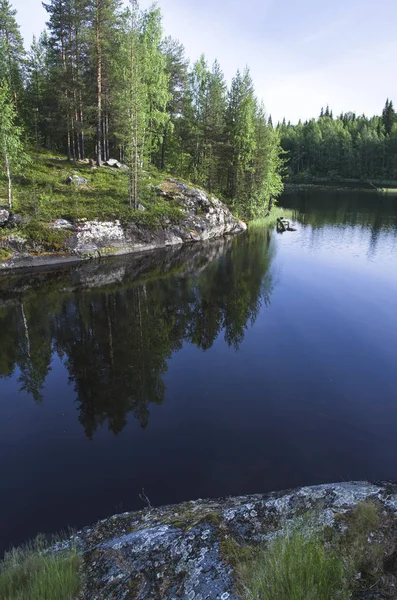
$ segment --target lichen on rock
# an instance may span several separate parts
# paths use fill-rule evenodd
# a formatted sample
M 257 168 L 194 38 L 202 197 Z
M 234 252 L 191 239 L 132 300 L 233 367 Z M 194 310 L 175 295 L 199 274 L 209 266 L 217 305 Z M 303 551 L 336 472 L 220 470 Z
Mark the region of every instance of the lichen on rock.
M 390 537 L 396 525 L 397 505 L 397 485 L 357 482 L 330 484 L 301 488 L 290 491 L 214 500 L 198 500 L 177 505 L 122 514 L 103 520 L 93 527 L 78 533 L 77 538 L 84 554 L 83 587 L 81 598 L 102 600 L 123 599 L 147 600 L 237 600 L 242 597 L 233 570 L 233 559 L 228 549 L 262 547 L 290 526 L 299 522 L 310 531 L 329 531 L 339 538 L 347 535 L 349 524 L 353 522 L 355 508 L 365 501 L 375 502 L 380 507 L 384 522 L 371 538 L 383 543 L 385 564 L 394 564 L 392 558 L 396 550 L 396 542 Z M 394 579 L 396 574 L 388 573 Z

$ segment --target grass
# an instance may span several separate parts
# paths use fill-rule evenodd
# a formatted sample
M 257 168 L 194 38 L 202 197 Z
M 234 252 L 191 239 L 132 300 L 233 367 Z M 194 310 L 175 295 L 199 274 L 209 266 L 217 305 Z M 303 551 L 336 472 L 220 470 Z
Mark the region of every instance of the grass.
M 120 219 L 126 221 L 133 221 L 156 226 L 168 220 L 174 222 L 182 216 L 176 202 L 167 201 L 157 196 L 154 189 L 167 175 L 154 169 L 144 172 L 140 180 L 140 203 L 146 208 L 145 212 L 136 211 L 129 206 L 129 188 L 128 175 L 125 171 L 102 167 L 94 170 L 86 163 L 70 163 L 65 159 L 43 151 L 38 157 L 32 157 L 32 161 L 24 169 L 22 174 L 14 178 L 14 210 L 22 216 L 34 217 L 36 221 L 44 223 L 59 218 L 74 220 L 82 218 L 108 220 Z M 74 174 L 84 177 L 87 181 L 85 185 L 66 184 L 67 177 Z M 7 197 L 7 183 L 4 176 L 0 176 L 0 200 Z
M 383 561 L 385 553 L 385 549 L 382 541 L 378 539 L 378 533 L 382 525 L 382 521 L 379 507 L 372 501 L 367 500 L 358 504 L 352 511 L 347 520 L 348 529 L 341 543 L 341 547 L 342 553 L 349 557 L 348 566 L 352 576 L 360 572 L 361 578 L 371 585 L 381 577 L 384 565 Z
M 79 575 L 80 559 L 75 547 L 55 552 L 47 549 L 48 544 L 43 536 L 38 536 L 35 540 L 20 548 L 8 551 L 0 565 L 0 599 L 7 600 L 74 600 L 80 591 L 80 579 Z
M 397 569 L 395 564 L 396 546 L 391 519 L 378 502 L 371 500 L 367 500 L 358 504 L 349 512 L 336 516 L 336 525 L 314 532 L 303 522 L 297 522 L 284 530 L 267 545 L 251 546 L 241 546 L 232 538 L 226 538 L 222 543 L 221 550 L 225 558 L 232 567 L 242 596 L 246 600 L 346 600 L 366 590 L 383 593 L 388 597 L 394 597 Z
M 282 208 L 277 206 L 273 206 L 270 215 L 267 217 L 258 218 L 250 221 L 248 224 L 249 228 L 253 228 L 274 227 L 276 224 L 277 218 L 282 217 L 287 219 L 291 221 L 295 221 L 295 216 L 294 211 Z
M 249 560 L 245 560 L 238 565 L 237 570 L 238 577 L 241 583 L 244 595 L 247 600 L 346 600 L 351 596 L 342 558 L 334 551 L 326 549 L 322 541 L 313 534 L 308 537 L 301 531 L 295 528 L 291 531 L 276 537 L 269 546 L 256 552 Z

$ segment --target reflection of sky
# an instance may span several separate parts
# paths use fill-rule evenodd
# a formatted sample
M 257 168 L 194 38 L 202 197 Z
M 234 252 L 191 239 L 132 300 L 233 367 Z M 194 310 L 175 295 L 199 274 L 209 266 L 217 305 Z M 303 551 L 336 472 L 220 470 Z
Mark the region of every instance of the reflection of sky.
M 276 121 L 284 117 L 293 121 L 310 118 L 319 114 L 320 108 L 328 103 L 336 114 L 352 110 L 358 113 L 380 114 L 387 97 L 397 100 L 397 80 L 393 75 L 397 58 L 397 43 L 395 37 L 395 26 L 397 18 L 397 3 L 393 0 L 386 0 L 380 5 L 371 0 L 335 0 L 331 3 L 314 0 L 250 0 L 243 2 L 239 0 L 160 0 L 158 4 L 163 11 L 165 33 L 181 41 L 185 46 L 189 57 L 195 61 L 204 51 L 210 63 L 217 57 L 229 81 L 238 68 L 243 69 L 247 63 L 251 68 L 258 94 Z M 40 0 L 14 0 L 23 34 L 29 43 L 33 32 L 39 34 L 47 18 Z M 140 7 L 145 8 L 152 4 L 152 0 L 142 0 Z
M 315 228 L 298 224 L 298 231 L 289 235 L 283 235 L 279 242 L 279 249 L 287 254 L 288 260 L 297 263 L 305 260 L 309 260 L 325 268 L 339 268 L 343 271 L 369 273 L 374 277 L 385 279 L 390 286 L 397 287 L 397 271 L 395 267 L 397 263 L 397 232 L 391 228 L 387 229 L 376 230 L 366 227 L 347 225 L 330 225 Z

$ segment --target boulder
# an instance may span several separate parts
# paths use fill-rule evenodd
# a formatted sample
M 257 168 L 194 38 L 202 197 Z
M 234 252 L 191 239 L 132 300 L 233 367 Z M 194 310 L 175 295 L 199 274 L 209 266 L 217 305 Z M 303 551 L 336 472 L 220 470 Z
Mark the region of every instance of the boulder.
M 11 227 L 18 227 L 25 224 L 29 223 L 31 219 L 27 216 L 20 215 L 15 213 L 14 213 L 10 215 L 8 222 L 8 226 Z
M 119 168 L 121 167 L 121 163 L 118 160 L 114 159 L 110 159 L 104 163 L 107 166 L 115 168 Z
M 146 209 L 143 205 L 139 203 L 137 207 L 137 211 L 138 210 L 142 212 L 145 212 L 146 210 Z
M 57 219 L 54 223 L 50 224 L 50 227 L 54 229 L 68 230 L 73 229 L 73 224 L 68 221 L 64 219 Z
M 361 573 L 357 573 L 357 598 L 395 598 L 395 580 L 397 484 L 372 484 L 364 482 L 345 482 L 301 488 L 280 492 L 213 500 L 199 500 L 154 509 L 150 506 L 141 512 L 116 515 L 78 533 L 71 539 L 83 556 L 83 588 L 80 599 L 117 600 L 131 597 L 137 600 L 241 600 L 242 596 L 233 569 L 237 551 L 266 545 L 279 535 L 290 531 L 293 523 L 309 534 L 325 534 L 339 550 L 350 542 L 349 533 L 355 508 L 360 505 L 376 507 L 378 517 L 372 522 L 362 521 L 350 535 L 357 536 L 365 559 L 372 546 L 378 545 L 378 551 L 382 553 L 383 567 L 382 587 L 392 593 L 380 596 L 374 588 L 375 595 L 360 595 L 370 588 L 367 582 L 361 580 Z M 361 519 L 367 519 L 367 510 Z M 382 581 L 380 577 L 372 588 Z
M 71 175 L 73 176 L 69 176 L 66 181 L 67 184 L 84 185 L 88 183 L 88 180 L 85 178 L 78 175 Z
M 2 226 L 8 223 L 10 216 L 10 212 L 7 207 L 0 206 L 0 226 Z
M 123 164 L 117 160 L 115 159 L 110 159 L 104 163 L 104 165 L 112 168 L 123 169 L 128 169 L 127 165 Z

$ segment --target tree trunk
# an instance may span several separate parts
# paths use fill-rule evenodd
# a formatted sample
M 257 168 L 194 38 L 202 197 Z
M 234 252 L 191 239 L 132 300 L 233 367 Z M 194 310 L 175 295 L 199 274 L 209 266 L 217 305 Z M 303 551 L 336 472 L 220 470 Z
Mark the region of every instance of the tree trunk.
M 12 186 L 10 168 L 9 159 L 7 149 L 5 149 L 5 157 L 6 169 L 8 184 L 8 205 L 11 210 L 12 208 Z
M 163 170 L 165 169 L 165 160 L 166 142 L 167 138 L 166 137 L 167 131 L 167 127 L 165 127 L 163 136 L 161 152 L 161 160 L 160 169 Z
M 79 106 L 80 114 L 81 134 L 81 154 L 82 160 L 85 160 L 85 137 L 83 125 L 84 124 L 83 111 L 83 107 L 81 90 L 80 89 L 79 96 Z
M 100 9 L 100 0 L 96 0 L 96 47 L 97 69 L 97 141 L 96 145 L 97 155 L 97 166 L 102 166 L 102 141 L 101 137 L 102 119 L 102 59 L 101 36 Z

